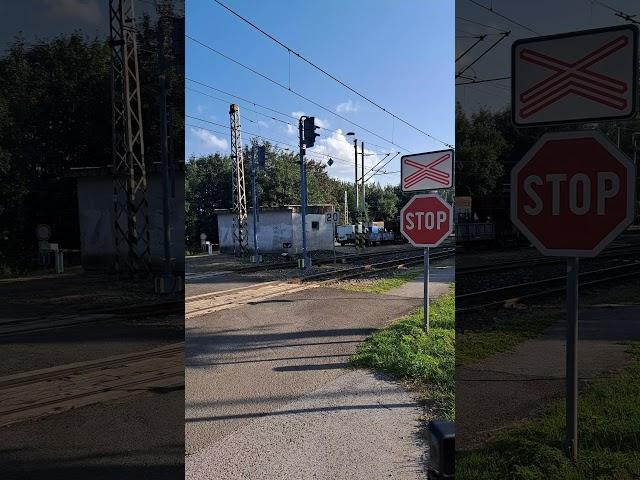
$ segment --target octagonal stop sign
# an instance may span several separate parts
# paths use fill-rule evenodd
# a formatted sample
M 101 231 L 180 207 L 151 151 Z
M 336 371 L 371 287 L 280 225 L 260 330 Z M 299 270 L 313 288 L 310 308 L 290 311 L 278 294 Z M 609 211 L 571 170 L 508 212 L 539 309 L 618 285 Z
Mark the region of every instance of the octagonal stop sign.
M 543 254 L 555 256 L 587 257 L 596 255 L 632 222 L 634 215 L 634 191 L 635 169 L 632 163 L 607 137 L 595 131 L 548 133 L 543 135 L 540 139 L 515 166 L 511 173 L 511 219 L 520 230 Z
M 400 213 L 401 231 L 404 237 L 408 239 L 411 244 L 418 247 L 434 247 L 440 244 L 452 231 L 452 207 L 437 195 L 437 194 L 416 194 L 403 208 Z

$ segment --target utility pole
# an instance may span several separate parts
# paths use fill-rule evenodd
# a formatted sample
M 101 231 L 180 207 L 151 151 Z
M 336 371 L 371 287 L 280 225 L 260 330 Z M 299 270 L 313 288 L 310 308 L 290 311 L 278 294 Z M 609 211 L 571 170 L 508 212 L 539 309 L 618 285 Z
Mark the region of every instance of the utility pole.
M 240 131 L 240 119 L 239 106 L 236 104 L 230 104 L 231 138 L 232 174 L 232 197 L 234 256 L 240 256 L 245 255 L 248 249 L 246 193 L 242 145 Z
M 159 15 L 158 26 L 158 61 L 160 76 L 160 136 L 161 156 L 163 179 L 163 241 L 164 253 L 163 270 L 160 284 L 155 288 L 161 293 L 172 293 L 176 288 L 172 265 L 171 250 L 170 216 L 169 199 L 171 186 L 170 179 L 168 148 L 167 92 L 166 81 L 166 68 L 164 54 L 164 45 L 165 37 L 164 33 L 165 13 L 163 10 Z
M 119 276 L 126 271 L 131 278 L 141 274 L 147 276 L 150 271 L 150 240 L 148 208 L 146 166 L 144 156 L 144 144 L 137 49 L 137 31 L 135 23 L 134 0 L 109 0 L 111 71 L 112 130 L 114 225 L 114 242 L 115 246 L 114 269 Z
M 257 241 L 258 207 L 256 183 L 256 171 L 255 152 L 252 145 L 251 154 L 251 171 L 252 193 L 252 203 L 253 213 L 252 217 L 253 221 L 253 256 L 252 261 L 255 263 L 260 263 L 261 259 L 259 253 L 258 243 Z
M 365 158 L 364 143 L 362 140 L 361 145 L 361 166 L 362 176 L 361 181 L 362 187 L 361 185 L 362 193 L 362 213 L 363 211 L 362 217 L 363 221 L 366 221 L 366 205 L 365 182 Z
M 314 132 L 320 127 L 315 126 L 315 117 L 301 116 L 299 120 L 299 143 L 300 149 L 301 205 L 302 228 L 303 248 L 302 268 L 306 272 L 310 264 L 307 248 L 306 235 L 306 221 L 307 191 L 306 166 L 304 157 L 305 155 L 305 147 L 313 147 L 315 143 L 315 138 L 320 135 Z
M 354 143 L 355 175 L 354 179 L 355 191 L 355 212 L 359 212 L 359 200 L 358 177 L 358 161 L 357 144 L 357 140 L 358 139 L 354 138 Z
M 349 219 L 348 204 L 348 199 L 347 190 L 345 190 L 344 193 L 344 214 L 343 223 L 344 225 L 348 224 Z
M 307 195 L 306 167 L 305 162 L 305 147 L 303 134 L 304 124 L 304 119 L 307 117 L 300 117 L 299 122 L 300 171 L 301 191 L 301 206 L 302 228 L 303 252 L 301 268 L 306 272 L 308 268 L 308 256 L 306 240 L 306 217 Z

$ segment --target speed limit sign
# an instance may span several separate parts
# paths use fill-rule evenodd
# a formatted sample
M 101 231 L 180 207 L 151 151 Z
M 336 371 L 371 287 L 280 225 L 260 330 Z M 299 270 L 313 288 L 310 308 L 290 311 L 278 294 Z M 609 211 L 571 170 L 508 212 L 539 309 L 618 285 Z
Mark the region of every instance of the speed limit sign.
M 339 222 L 340 215 L 339 212 L 330 212 L 332 213 L 327 213 L 325 214 L 325 218 L 327 223 L 335 223 Z

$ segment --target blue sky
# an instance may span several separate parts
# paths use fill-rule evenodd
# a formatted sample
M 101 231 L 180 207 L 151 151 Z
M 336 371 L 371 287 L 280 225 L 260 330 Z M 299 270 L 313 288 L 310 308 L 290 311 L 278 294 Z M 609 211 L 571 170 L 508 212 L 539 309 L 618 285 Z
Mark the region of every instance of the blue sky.
M 390 111 L 447 143 L 454 144 L 454 2 L 447 0 L 370 0 L 276 1 L 222 0 L 226 5 Z M 186 34 L 287 86 L 346 118 L 379 135 L 382 139 L 355 126 L 275 85 L 186 38 L 186 77 L 292 116 L 314 115 L 326 129 L 322 129 L 314 147 L 307 150 L 308 156 L 325 161 L 330 157 L 336 162 L 326 169 L 333 177 L 353 180 L 353 144 L 344 134 L 352 130 L 358 139 L 365 141 L 366 164 L 370 166 L 389 152 L 414 153 L 447 148 L 445 146 L 404 125 L 295 57 L 251 27 L 238 19 L 211 0 L 186 0 Z M 293 145 L 292 150 L 296 151 L 297 129 L 249 110 L 255 110 L 297 125 L 296 119 L 274 113 L 187 80 L 186 114 L 200 119 L 186 118 L 186 156 L 229 151 L 229 104 L 234 101 L 240 105 L 242 130 Z M 399 184 L 399 172 L 375 177 L 383 184 Z M 383 169 L 386 173 L 399 171 L 399 155 Z M 384 140 L 392 140 L 407 151 L 395 146 Z M 251 137 L 245 134 L 242 142 L 247 143 Z

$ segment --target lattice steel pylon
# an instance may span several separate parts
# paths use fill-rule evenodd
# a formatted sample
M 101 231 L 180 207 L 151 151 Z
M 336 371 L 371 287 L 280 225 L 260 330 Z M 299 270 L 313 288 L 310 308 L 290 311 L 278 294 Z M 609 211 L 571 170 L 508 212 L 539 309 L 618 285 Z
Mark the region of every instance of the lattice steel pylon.
M 234 255 L 238 256 L 247 254 L 248 249 L 247 208 L 243 155 L 240 127 L 240 119 L 239 106 L 231 103 L 230 108 L 231 136 L 232 185 L 233 238 L 234 248 Z
M 144 275 L 150 273 L 150 240 L 146 173 L 137 49 L 137 30 L 135 25 L 134 0 L 109 0 L 110 18 L 111 80 L 112 112 L 113 197 L 114 205 L 115 269 L 118 274 L 127 274 L 131 276 Z

